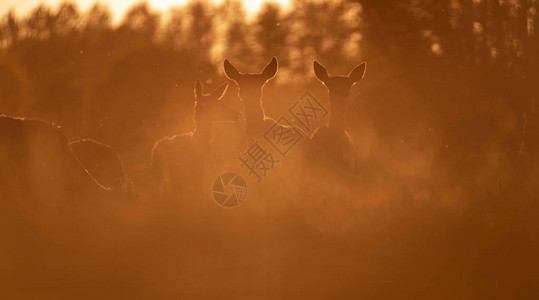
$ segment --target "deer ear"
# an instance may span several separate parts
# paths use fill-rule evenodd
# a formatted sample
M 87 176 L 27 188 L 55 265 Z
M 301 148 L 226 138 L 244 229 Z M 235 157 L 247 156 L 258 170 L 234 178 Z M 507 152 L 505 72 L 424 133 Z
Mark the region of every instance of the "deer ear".
M 203 88 L 201 83 L 198 79 L 195 84 L 194 92 L 196 97 L 199 97 L 203 95 Z
M 221 99 L 225 94 L 228 86 L 228 84 L 226 81 L 225 83 L 216 88 L 214 91 L 212 91 L 211 95 L 217 98 L 217 99 Z
M 348 76 L 352 81 L 354 83 L 355 83 L 361 80 L 365 76 L 367 63 L 365 61 L 357 66 L 350 72 Z
M 224 68 L 225 74 L 228 78 L 232 80 L 236 80 L 238 79 L 240 74 L 238 70 L 227 60 L 229 59 L 225 59 L 224 64 Z
M 325 67 L 316 61 L 313 62 L 314 72 L 316 76 L 320 81 L 325 82 L 329 79 L 329 75 Z
M 261 74 L 262 76 L 265 80 L 269 80 L 273 78 L 276 74 L 278 70 L 278 65 L 277 58 L 275 57 L 273 57 L 269 63 L 268 63 L 264 69 Z

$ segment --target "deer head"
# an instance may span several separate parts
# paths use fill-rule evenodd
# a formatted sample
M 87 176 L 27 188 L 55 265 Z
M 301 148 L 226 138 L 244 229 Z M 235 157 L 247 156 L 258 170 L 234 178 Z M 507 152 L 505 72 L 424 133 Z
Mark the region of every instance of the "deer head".
M 238 121 L 240 117 L 240 113 L 236 110 L 223 103 L 222 98 L 226 92 L 229 83 L 224 83 L 209 94 L 204 93 L 201 82 L 197 79 L 194 90 L 195 96 L 195 120 L 198 124 L 199 122 L 209 124 L 216 121 Z
M 314 72 L 316 76 L 328 89 L 330 98 L 333 104 L 334 101 L 345 101 L 348 99 L 351 87 L 356 83 L 360 81 L 364 76 L 366 71 L 366 67 L 367 63 L 365 62 L 362 63 L 353 68 L 348 75 L 342 75 L 330 76 L 326 68 L 322 65 L 316 61 L 314 61 Z
M 261 97 L 261 91 L 264 85 L 271 79 L 275 77 L 278 69 L 278 63 L 276 57 L 273 57 L 269 63 L 265 67 L 261 73 L 241 73 L 227 60 L 224 61 L 224 67 L 225 75 L 239 86 L 239 94 L 243 104 L 247 107 L 251 105 L 259 105 Z

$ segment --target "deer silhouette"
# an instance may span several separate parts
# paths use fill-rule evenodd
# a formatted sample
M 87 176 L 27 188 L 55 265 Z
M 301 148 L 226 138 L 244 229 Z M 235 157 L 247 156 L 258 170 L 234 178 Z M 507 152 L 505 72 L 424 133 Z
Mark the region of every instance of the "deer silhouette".
M 69 143 L 71 149 L 80 162 L 99 183 L 108 188 L 110 188 L 116 191 L 126 192 L 129 188 L 130 183 L 124 172 L 122 161 L 114 149 L 110 146 L 91 139 L 80 139 Z
M 195 84 L 194 95 L 195 93 L 194 118 L 195 129 L 190 132 L 166 137 L 156 142 L 152 151 L 152 164 L 154 168 L 158 173 L 160 178 L 161 191 L 165 193 L 185 192 L 194 188 L 198 188 L 206 174 L 207 160 L 212 150 L 212 127 L 214 122 L 225 121 L 238 121 L 240 117 L 240 113 L 227 105 L 221 100 L 227 89 L 229 83 L 224 83 L 209 94 L 205 94 L 201 83 L 197 80 Z
M 305 159 L 309 157 L 304 154 L 309 151 L 310 143 L 310 137 L 300 128 L 296 126 L 290 126 L 279 123 L 275 120 L 265 114 L 262 101 L 262 93 L 263 89 L 268 82 L 275 77 L 278 71 L 278 61 L 276 57 L 272 57 L 260 73 L 241 73 L 227 58 L 224 62 L 224 71 L 226 76 L 231 80 L 235 82 L 238 87 L 238 96 L 242 103 L 244 109 L 245 125 L 245 131 L 249 146 L 251 146 L 258 141 L 263 149 L 272 149 L 268 142 L 263 140 L 264 135 L 270 131 L 290 134 L 294 130 L 294 135 L 293 139 L 299 139 L 292 149 L 285 154 L 283 159 L 279 158 L 279 154 L 274 153 L 274 159 L 279 159 L 279 168 L 271 171 L 276 173 L 274 178 L 272 175 L 272 182 L 279 185 L 280 189 L 267 186 L 267 190 L 261 189 L 266 196 L 270 194 L 277 198 L 282 198 L 290 196 L 295 197 L 294 191 L 301 191 L 296 187 L 305 181 L 306 172 L 300 171 L 306 164 Z
M 328 90 L 331 107 L 330 116 L 328 124 L 319 128 L 313 133 L 312 142 L 313 151 L 311 153 L 315 154 L 317 158 L 314 160 L 323 162 L 327 167 L 336 168 L 336 170 L 347 170 L 351 172 L 355 172 L 357 167 L 357 156 L 355 146 L 346 129 L 347 113 L 347 108 L 351 87 L 358 82 L 364 77 L 366 70 L 366 62 L 361 63 L 352 69 L 349 74 L 345 76 L 341 75 L 331 76 L 325 67 L 316 61 L 314 61 L 314 72 L 319 81 L 323 83 Z
M 245 130 L 249 145 L 252 145 L 255 141 L 259 141 L 263 144 L 268 144 L 263 141 L 262 137 L 270 130 L 277 132 L 296 132 L 293 138 L 300 138 L 299 142 L 294 145 L 295 149 L 286 154 L 287 163 L 280 166 L 293 172 L 287 172 L 287 180 L 299 174 L 298 170 L 293 168 L 302 167 L 305 163 L 305 158 L 304 153 L 309 151 L 310 143 L 310 137 L 299 127 L 280 124 L 275 120 L 265 114 L 262 102 L 262 92 L 264 87 L 270 80 L 276 76 L 278 69 L 278 62 L 276 57 L 273 57 L 260 73 L 241 73 L 232 65 L 228 59 L 224 61 L 224 67 L 225 75 L 236 83 L 239 88 L 238 93 L 244 108 L 245 122 Z

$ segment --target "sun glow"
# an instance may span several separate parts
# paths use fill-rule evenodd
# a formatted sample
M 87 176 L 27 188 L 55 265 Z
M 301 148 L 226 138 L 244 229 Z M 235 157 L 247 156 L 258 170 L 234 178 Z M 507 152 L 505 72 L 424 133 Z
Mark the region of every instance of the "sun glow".
M 39 4 L 43 3 L 54 6 L 66 0 L 2 0 L 0 3 L 0 14 L 5 14 L 8 10 L 13 8 L 17 14 L 26 14 Z M 101 0 L 101 2 L 109 6 L 114 15 L 115 20 L 120 20 L 127 10 L 133 5 L 144 1 L 138 0 Z M 256 13 L 263 4 L 265 2 L 273 2 L 281 4 L 285 9 L 289 4 L 291 0 L 273 0 L 269 1 L 265 0 L 242 0 L 246 10 L 250 14 Z M 165 11 L 171 7 L 180 6 L 190 1 L 188 0 L 146 0 L 154 9 L 161 11 Z M 86 9 L 92 5 L 97 0 L 70 0 L 73 2 L 77 3 L 82 10 Z M 224 1 L 222 0 L 214 0 L 212 1 L 218 4 Z

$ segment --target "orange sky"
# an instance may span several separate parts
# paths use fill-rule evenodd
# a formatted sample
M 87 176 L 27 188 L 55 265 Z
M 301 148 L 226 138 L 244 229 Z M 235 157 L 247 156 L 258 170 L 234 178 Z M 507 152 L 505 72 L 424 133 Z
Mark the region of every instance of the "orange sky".
M 6 12 L 13 7 L 18 14 L 25 14 L 37 5 L 42 2 L 55 6 L 64 0 L 0 0 L 0 15 Z M 142 1 L 140 0 L 102 0 L 101 2 L 106 3 L 111 9 L 115 15 L 115 19 L 118 20 L 129 7 L 133 4 Z M 183 4 L 189 0 L 146 0 L 156 9 L 161 10 L 165 10 L 170 7 Z M 261 5 L 266 0 L 243 0 L 244 4 L 249 12 L 256 12 Z M 81 9 L 86 9 L 96 0 L 71 0 L 77 3 Z M 278 2 L 285 6 L 291 1 L 289 0 L 271 0 L 271 2 Z M 212 0 L 216 2 L 220 2 L 223 0 Z

